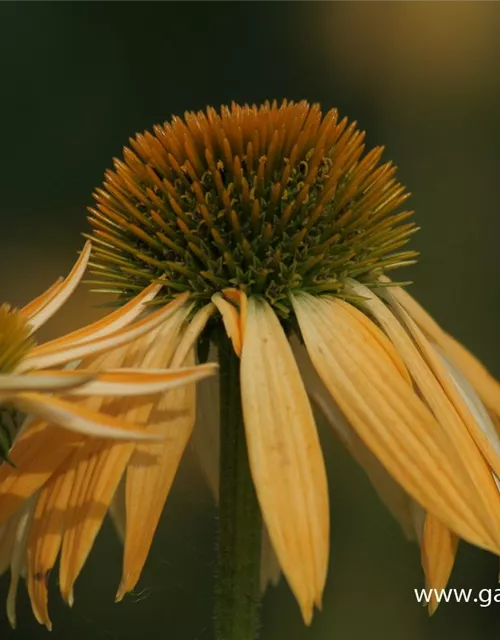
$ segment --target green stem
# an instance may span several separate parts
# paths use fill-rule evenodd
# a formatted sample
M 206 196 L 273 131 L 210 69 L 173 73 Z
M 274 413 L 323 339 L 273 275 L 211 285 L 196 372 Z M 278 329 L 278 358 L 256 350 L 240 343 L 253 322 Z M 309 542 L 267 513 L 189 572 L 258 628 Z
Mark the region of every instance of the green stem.
M 217 576 L 215 622 L 217 640 L 256 640 L 258 626 L 260 560 L 262 527 L 260 511 L 250 473 L 241 405 L 239 360 L 225 334 L 218 339 L 220 374 L 220 462 L 218 567 Z

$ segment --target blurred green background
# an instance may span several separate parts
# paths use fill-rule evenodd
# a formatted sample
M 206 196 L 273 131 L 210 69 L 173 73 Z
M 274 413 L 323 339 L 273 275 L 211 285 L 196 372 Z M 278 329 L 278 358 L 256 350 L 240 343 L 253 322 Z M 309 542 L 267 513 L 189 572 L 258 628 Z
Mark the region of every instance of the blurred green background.
M 231 102 L 259 102 L 267 98 L 319 100 L 326 110 L 334 106 L 368 132 L 368 145 L 386 144 L 386 155 L 400 166 L 399 176 L 414 195 L 411 200 L 421 230 L 412 245 L 422 252 L 420 264 L 412 270 L 413 292 L 445 327 L 467 344 L 500 376 L 498 328 L 500 317 L 499 257 L 500 207 L 500 6 L 495 3 L 314 3 L 178 2 L 38 3 L 9 2 L 0 6 L 0 60 L 2 133 L 1 174 L 0 298 L 21 305 L 69 269 L 82 242 L 80 232 L 88 229 L 85 216 L 94 189 L 128 137 L 185 110 Z M 263 640 L 422 640 L 495 638 L 500 632 L 500 605 L 443 604 L 431 620 L 413 597 L 413 588 L 424 586 L 416 546 L 406 542 L 363 475 L 326 430 L 323 438 L 329 471 L 332 518 L 331 564 L 323 608 L 310 629 L 303 628 L 296 605 L 284 581 L 268 592 L 263 604 Z M 121 548 L 108 522 L 77 585 L 74 610 L 62 605 L 53 575 L 51 611 L 55 626 L 52 639 L 91 638 L 102 640 L 163 637 L 175 640 L 210 640 L 216 511 L 194 461 L 186 456 L 136 593 L 115 606 L 113 599 L 119 577 Z M 452 579 L 453 587 L 497 588 L 498 560 L 463 544 Z M 46 338 L 98 315 L 94 296 L 82 290 L 43 332 Z M 10 631 L 1 607 L 0 638 L 39 639 L 50 637 L 33 619 L 23 585 L 19 597 L 17 633 Z M 0 597 L 3 603 L 9 581 L 0 579 Z

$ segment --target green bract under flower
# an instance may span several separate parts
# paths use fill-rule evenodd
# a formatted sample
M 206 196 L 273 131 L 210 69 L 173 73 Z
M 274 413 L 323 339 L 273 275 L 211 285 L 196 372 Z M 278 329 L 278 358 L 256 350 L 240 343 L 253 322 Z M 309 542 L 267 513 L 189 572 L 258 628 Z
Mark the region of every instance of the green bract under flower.
M 115 160 L 115 172 L 108 170 L 103 188 L 96 191 L 97 209 L 91 209 L 90 221 L 94 228 L 93 272 L 100 277 L 92 282 L 100 290 L 117 292 L 124 301 L 161 276 L 167 298 L 187 290 L 194 299 L 205 302 L 222 289 L 235 286 L 250 295 L 263 295 L 283 319 L 290 313 L 290 293 L 301 291 L 342 295 L 346 278 L 352 278 L 369 283 L 374 275 L 411 261 L 417 255 L 411 251 L 399 251 L 417 227 L 407 221 L 412 212 L 394 212 L 408 196 L 394 177 L 395 169 L 390 163 L 379 165 L 383 149 L 379 146 L 364 155 L 363 134 L 332 110 L 323 117 L 318 105 L 285 102 L 279 105 L 221 107 L 220 113 L 209 107 L 206 112 L 188 113 L 129 141 L 134 151 L 124 149 L 124 162 Z

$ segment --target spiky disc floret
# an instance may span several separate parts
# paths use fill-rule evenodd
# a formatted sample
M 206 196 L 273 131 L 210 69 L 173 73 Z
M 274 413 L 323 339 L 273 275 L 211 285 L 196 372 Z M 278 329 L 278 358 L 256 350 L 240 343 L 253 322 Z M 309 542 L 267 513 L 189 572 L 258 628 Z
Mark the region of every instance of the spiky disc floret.
M 186 290 L 202 302 L 225 287 L 238 287 L 250 294 L 262 294 L 282 317 L 289 315 L 289 292 L 298 290 L 341 295 L 345 278 L 369 279 L 375 273 L 406 263 L 417 254 L 409 251 L 397 252 L 417 228 L 407 220 L 412 212 L 392 213 L 407 197 L 402 186 L 394 179 L 395 168 L 390 163 L 378 165 L 383 149 L 378 146 L 364 156 L 363 133 L 332 110 L 323 117 L 320 107 L 306 102 L 223 107 L 218 114 L 212 107 L 203 112 L 188 113 L 129 141 L 134 151 L 124 148 L 124 162 L 115 159 L 115 171 L 107 171 L 104 188 L 96 191 L 97 208 L 90 210 L 95 242 L 93 272 L 101 276 L 93 283 L 103 290 L 118 292 L 126 300 L 157 278 L 163 277 L 167 297 Z

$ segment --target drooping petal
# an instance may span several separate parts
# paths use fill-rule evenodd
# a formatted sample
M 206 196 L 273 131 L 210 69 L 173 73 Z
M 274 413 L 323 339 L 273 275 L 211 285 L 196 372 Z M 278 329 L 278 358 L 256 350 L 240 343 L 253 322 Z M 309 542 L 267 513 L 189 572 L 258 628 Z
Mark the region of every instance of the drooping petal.
M 30 356 L 25 359 L 18 368 L 18 371 L 26 371 L 30 369 L 41 369 L 56 366 L 116 348 L 136 340 L 164 322 L 186 302 L 187 296 L 183 294 L 164 307 L 152 313 L 147 317 L 112 334 L 70 347 L 48 352 L 45 350 L 41 351 L 42 347 L 36 347 L 30 352 Z
M 494 471 L 497 478 L 500 478 L 500 437 L 499 432 L 491 416 L 487 410 L 473 387 L 452 361 L 441 351 L 440 355 L 443 363 L 458 393 L 468 409 L 468 413 L 464 412 L 466 423 L 478 446 Z M 450 392 L 454 398 L 453 389 L 449 389 Z
M 10 453 L 11 458 L 16 466 L 0 465 L 0 524 L 7 522 L 25 503 L 57 470 L 79 445 L 81 441 L 80 435 L 58 427 L 50 426 L 41 420 L 35 420 L 16 440 Z
M 17 527 L 23 512 L 21 508 L 6 522 L 0 526 L 0 577 L 9 568 L 15 544 Z
M 281 575 L 281 568 L 277 556 L 275 552 L 266 526 L 264 525 L 262 530 L 261 549 L 260 583 L 260 592 L 262 596 L 265 593 L 269 585 L 277 586 Z
M 92 373 L 79 371 L 57 370 L 53 371 L 49 370 L 44 371 L 24 374 L 0 374 L 0 394 L 11 392 L 26 391 L 38 391 L 53 392 L 67 390 L 82 385 L 91 380 L 96 375 Z
M 216 504 L 219 500 L 219 485 L 220 427 L 219 378 L 216 374 L 197 386 L 196 393 L 196 420 L 191 439 L 191 445 L 196 459 Z
M 33 513 L 31 501 L 25 505 L 17 527 L 14 546 L 12 554 L 10 568 L 11 576 L 8 594 L 6 604 L 7 617 L 12 628 L 16 629 L 16 607 L 18 583 L 20 578 L 25 573 L 26 559 L 26 547 L 29 528 L 32 518 Z
M 152 284 L 147 287 L 137 296 L 119 308 L 100 319 L 86 326 L 60 337 L 40 345 L 37 350 L 37 354 L 40 355 L 45 352 L 50 352 L 106 336 L 116 332 L 123 328 L 135 320 L 144 309 L 147 302 L 153 299 L 161 288 L 161 284 Z
M 30 527 L 27 546 L 27 585 L 33 612 L 38 622 L 51 630 L 52 626 L 48 611 L 48 578 L 56 562 L 61 545 L 66 519 L 69 514 L 68 505 L 74 481 L 76 460 L 73 464 L 77 449 L 72 456 L 68 456 L 65 462 L 41 489 L 37 498 L 32 522 Z
M 183 333 L 179 343 L 173 356 L 170 365 L 172 367 L 182 366 L 205 327 L 208 321 L 215 311 L 215 304 L 209 303 L 200 309 L 194 316 Z
M 407 313 L 398 305 L 397 312 L 414 339 L 424 357 L 469 431 L 476 444 L 488 462 L 498 478 L 500 477 L 500 437 L 491 418 L 481 400 L 470 383 L 447 355 L 429 342 L 418 326 Z
M 320 606 L 326 576 L 329 547 L 329 511 L 326 472 L 314 419 L 299 372 L 286 336 L 276 316 L 267 303 L 249 298 L 241 362 L 242 405 L 251 472 L 264 519 L 281 567 L 300 605 L 305 622 L 310 624 L 314 602 Z
M 227 335 L 231 340 L 235 352 L 239 357 L 241 354 L 242 341 L 240 328 L 239 315 L 235 306 L 225 300 L 219 292 L 212 297 L 212 301 L 217 308 L 221 315 Z
M 123 476 L 117 488 L 110 504 L 109 513 L 117 534 L 123 544 L 125 539 L 126 521 L 125 489 L 125 479 Z
M 55 295 L 61 284 L 64 278 L 60 276 L 48 289 L 38 296 L 31 301 L 19 310 L 22 315 L 26 318 L 28 318 L 32 315 L 50 300 Z
M 332 400 L 317 390 L 310 391 L 311 400 L 318 408 L 346 448 L 366 474 L 382 502 L 400 525 L 404 533 L 409 540 L 419 540 L 421 536 L 424 513 L 422 509 L 408 494 L 389 474 L 377 458 L 366 446 L 354 430 L 350 426 Z
M 426 590 L 434 589 L 439 592 L 441 589 L 445 589 L 452 571 L 458 547 L 458 538 L 452 531 L 436 518 L 429 514 L 425 520 L 421 551 L 422 564 L 426 578 Z M 432 615 L 438 607 L 439 603 L 435 595 L 435 591 L 432 591 L 431 601 L 428 606 L 429 614 Z
M 219 411 L 219 381 L 218 376 L 213 376 L 196 386 L 196 408 L 197 412 L 195 425 L 190 440 L 193 452 L 216 504 L 219 504 L 219 464 L 220 450 Z M 262 595 L 266 590 L 269 584 L 277 585 L 280 575 L 280 566 L 265 526 L 263 526 L 261 549 L 260 589 Z M 116 520 L 120 522 L 120 502 L 118 498 L 116 508 Z M 211 353 L 208 360 L 217 360 L 217 353 Z M 116 523 L 117 528 L 122 525 Z
M 246 322 L 247 310 L 248 304 L 248 300 L 247 296 L 245 292 L 239 289 L 231 288 L 227 288 L 222 290 L 222 292 L 227 299 L 231 302 L 239 307 L 239 328 L 241 336 L 241 342 L 244 338 L 244 333 Z
M 156 404 L 150 407 L 141 407 L 135 420 L 146 421 L 160 431 L 165 439 L 164 445 L 140 445 L 136 447 L 127 469 L 125 490 L 126 494 L 126 528 L 122 578 L 116 597 L 117 602 L 137 584 L 149 551 L 163 508 L 168 496 L 180 462 L 194 425 L 196 397 L 194 384 L 190 384 L 170 391 L 163 395 Z M 194 362 L 194 352 L 188 355 L 189 362 Z
M 54 285 L 43 295 L 38 298 L 39 304 L 26 307 L 22 310 L 26 313 L 27 308 L 29 311 L 29 323 L 32 333 L 43 324 L 64 304 L 74 291 L 79 283 L 86 269 L 91 250 L 91 242 L 87 241 L 77 261 L 69 274 L 58 286 Z
M 69 502 L 61 553 L 59 576 L 59 581 L 62 598 L 71 605 L 73 604 L 73 587 L 89 555 L 110 505 L 111 501 L 134 450 L 135 444 L 99 443 L 95 441 L 88 441 L 79 453 L 74 482 Z
M 481 362 L 462 345 L 442 329 L 417 301 L 403 289 L 398 287 L 387 287 L 384 291 L 384 296 L 390 301 L 397 301 L 418 325 L 428 338 L 439 346 L 462 372 L 472 385 L 486 406 L 500 416 L 500 384 L 487 370 Z
M 144 440 L 157 441 L 162 440 L 161 434 L 146 433 L 141 429 L 136 429 L 123 420 L 90 410 L 80 404 L 73 403 L 57 398 L 35 393 L 21 393 L 16 395 L 13 400 L 18 408 L 25 412 L 34 414 L 48 422 L 85 435 L 129 441 L 137 441 Z
M 489 468 L 477 447 L 473 435 L 484 441 L 483 435 L 466 406 L 435 351 L 416 324 L 404 310 L 400 308 L 401 318 L 417 345 L 418 349 L 398 320 L 376 295 L 358 283 L 353 283 L 351 287 L 355 294 L 363 297 L 363 303 L 375 317 L 394 344 L 403 358 L 421 394 L 436 417 L 448 440 L 447 449 L 454 458 L 457 471 L 465 478 L 476 505 L 476 513 L 490 532 L 490 537 L 500 547 L 500 495 Z
M 381 344 L 363 330 L 363 323 L 355 323 L 355 315 L 345 309 L 346 303 L 337 299 L 326 300 L 308 295 L 293 298 L 294 308 L 309 355 L 320 377 L 344 415 L 368 447 L 406 491 L 426 509 L 440 518 L 462 537 L 478 545 L 494 551 L 500 548 L 491 532 L 491 527 L 484 524 L 482 511 L 477 509 L 477 496 L 470 486 L 470 481 L 456 467 L 456 457 L 450 457 L 448 441 L 434 417 L 407 382 L 394 372 L 394 364 L 389 365 L 383 354 Z
M 343 415 L 317 373 L 307 353 L 305 346 L 300 344 L 296 338 L 292 336 L 291 343 L 295 358 L 297 362 L 307 391 L 314 407 L 318 409 L 336 435 L 366 474 L 381 500 L 401 526 L 408 539 L 412 540 L 421 538 L 424 515 L 421 508 L 408 494 L 389 474 L 377 458 L 366 446 Z M 394 372 L 400 372 L 400 367 L 396 364 Z
M 172 369 L 146 370 L 125 368 L 118 370 L 109 370 L 95 376 L 95 379 L 84 385 L 70 391 L 70 395 L 92 396 L 91 395 L 124 397 L 153 394 L 169 390 L 191 382 L 195 382 L 211 375 L 217 370 L 217 365 L 215 363 Z

